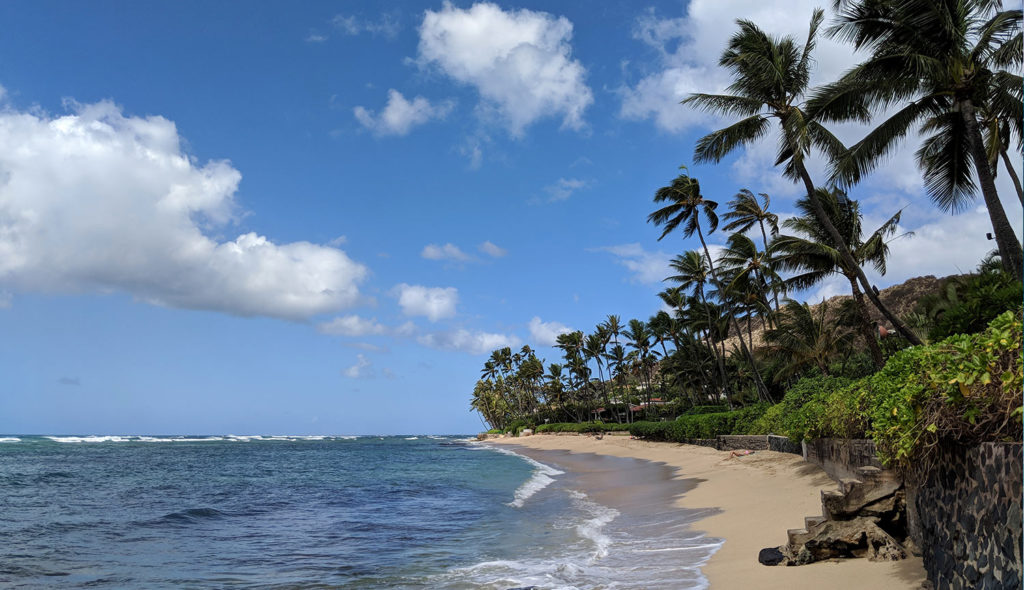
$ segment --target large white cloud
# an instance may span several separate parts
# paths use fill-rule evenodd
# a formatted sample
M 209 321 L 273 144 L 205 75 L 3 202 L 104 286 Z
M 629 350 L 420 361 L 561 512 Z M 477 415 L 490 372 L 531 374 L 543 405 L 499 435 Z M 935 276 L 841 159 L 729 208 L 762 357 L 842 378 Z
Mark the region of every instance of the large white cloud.
M 182 151 L 175 123 L 159 116 L 127 117 L 110 101 L 87 105 L 74 105 L 71 115 L 53 116 L 7 108 L 0 112 L 0 290 L 58 293 L 79 292 L 124 292 L 157 305 L 219 311 L 239 315 L 260 315 L 297 319 L 348 307 L 360 300 L 358 286 L 369 270 L 338 249 L 304 242 L 278 244 L 253 232 L 222 242 L 206 234 L 211 228 L 223 232 L 235 213 L 234 195 L 242 175 L 226 161 L 213 161 L 201 165 Z
M 444 288 L 413 285 L 402 283 L 394 288 L 393 293 L 398 299 L 399 306 L 406 315 L 427 317 L 431 322 L 452 317 L 456 314 L 456 306 L 458 302 L 458 290 L 453 287 Z
M 378 114 L 371 111 L 362 106 L 357 106 L 353 109 L 353 113 L 358 122 L 378 135 L 406 135 L 415 127 L 426 123 L 432 119 L 444 119 L 450 112 L 455 104 L 451 100 L 446 100 L 432 104 L 429 100 L 421 96 L 417 96 L 411 100 L 406 99 L 398 90 L 390 89 L 388 93 L 388 100 L 383 110 Z
M 574 331 L 569 327 L 556 321 L 543 322 L 540 317 L 534 316 L 528 324 L 528 327 L 531 337 L 536 345 L 541 346 L 552 346 L 556 344 L 558 335 Z
M 440 11 L 427 10 L 420 29 L 419 62 L 424 65 L 433 65 L 455 80 L 475 87 L 484 101 L 483 110 L 494 109 L 513 135 L 521 134 L 525 127 L 541 117 L 561 116 L 565 127 L 577 129 L 583 125 L 583 112 L 593 101 L 592 92 L 585 82 L 585 67 L 571 57 L 572 22 L 565 18 L 528 10 L 505 11 L 492 3 L 478 3 L 467 9 L 460 9 L 446 1 Z
M 508 347 L 514 348 L 519 346 L 520 340 L 513 335 L 458 329 L 453 331 L 429 333 L 420 336 L 416 339 L 421 345 L 433 348 L 462 351 L 471 354 L 485 354 L 499 348 Z

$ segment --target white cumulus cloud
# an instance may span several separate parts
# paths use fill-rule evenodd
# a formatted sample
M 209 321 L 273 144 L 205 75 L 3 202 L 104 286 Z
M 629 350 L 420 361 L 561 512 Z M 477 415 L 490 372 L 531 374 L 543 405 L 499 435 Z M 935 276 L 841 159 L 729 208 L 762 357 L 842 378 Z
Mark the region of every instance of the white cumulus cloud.
M 439 11 L 427 10 L 420 29 L 419 62 L 423 65 L 434 65 L 455 81 L 475 87 L 483 100 L 483 110 L 495 110 L 513 135 L 520 135 L 527 126 L 542 117 L 561 116 L 564 128 L 580 129 L 583 124 L 583 113 L 593 101 L 592 92 L 585 82 L 586 69 L 572 55 L 571 41 L 573 26 L 568 19 L 526 9 L 505 11 L 495 4 L 482 2 L 463 10 L 446 1 Z
M 528 326 L 531 337 L 537 346 L 552 346 L 556 344 L 558 335 L 571 332 L 574 330 L 558 322 L 553 321 L 549 322 L 543 322 L 540 317 L 535 316 L 529 321 Z
M 438 287 L 427 287 L 419 285 L 412 285 L 401 283 L 394 288 L 393 293 L 398 299 L 399 306 L 406 315 L 427 317 L 431 322 L 452 317 L 456 314 L 456 306 L 458 302 L 458 290 L 453 287 L 442 288 Z
M 250 231 L 225 242 L 207 234 L 210 228 L 224 231 L 236 211 L 234 197 L 242 175 L 226 161 L 211 161 L 201 165 L 183 151 L 175 123 L 158 116 L 143 117 L 126 116 L 111 102 L 72 106 L 71 114 L 56 116 L 6 109 L 0 113 L 0 289 L 51 293 L 124 292 L 155 305 L 297 319 L 350 307 L 360 299 L 358 286 L 369 270 L 338 249 L 305 242 L 280 244 Z
M 421 253 L 421 257 L 430 260 L 452 260 L 462 262 L 471 261 L 471 257 L 455 245 L 451 243 L 447 243 L 443 245 L 429 244 L 425 246 Z
M 454 105 L 453 101 L 447 100 L 433 104 L 427 99 L 421 96 L 417 96 L 410 101 L 403 96 L 398 90 L 390 89 L 388 93 L 388 100 L 383 110 L 378 114 L 361 106 L 356 106 L 353 110 L 354 116 L 361 125 L 379 135 L 406 135 L 415 127 L 426 123 L 432 119 L 444 119 L 451 111 Z
M 428 333 L 420 336 L 416 339 L 421 345 L 433 348 L 462 351 L 471 354 L 485 354 L 499 348 L 508 347 L 514 348 L 519 346 L 520 340 L 513 335 L 458 329 L 453 331 Z

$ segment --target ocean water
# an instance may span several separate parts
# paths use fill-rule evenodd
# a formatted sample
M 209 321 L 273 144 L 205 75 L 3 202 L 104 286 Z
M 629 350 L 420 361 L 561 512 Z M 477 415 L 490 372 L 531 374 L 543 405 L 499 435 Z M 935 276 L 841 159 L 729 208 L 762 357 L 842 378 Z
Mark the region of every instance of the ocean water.
M 547 454 L 544 463 L 507 449 L 497 449 L 455 436 L 382 437 L 26 436 L 0 436 L 0 588 L 438 588 L 442 589 L 705 588 L 699 567 L 720 544 L 690 527 L 698 513 L 668 507 L 672 498 L 686 489 L 664 466 L 624 459 Z

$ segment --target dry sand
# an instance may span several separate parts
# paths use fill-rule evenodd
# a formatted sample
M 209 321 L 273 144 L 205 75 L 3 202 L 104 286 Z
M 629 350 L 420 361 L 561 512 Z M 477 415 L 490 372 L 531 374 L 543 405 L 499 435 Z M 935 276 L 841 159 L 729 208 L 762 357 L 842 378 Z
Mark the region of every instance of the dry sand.
M 797 567 L 766 567 L 756 561 L 760 549 L 785 544 L 787 529 L 803 527 L 803 517 L 821 514 L 820 489 L 835 489 L 835 483 L 819 468 L 794 455 L 764 451 L 742 457 L 730 458 L 730 453 L 696 446 L 638 441 L 618 436 L 605 437 L 537 435 L 530 437 L 494 440 L 489 442 L 520 445 L 529 449 L 610 455 L 661 462 L 677 469 L 677 478 L 695 479 L 698 485 L 676 500 L 681 507 L 697 509 L 714 507 L 722 510 L 698 522 L 697 526 L 711 536 L 725 538 L 725 543 L 702 569 L 713 590 L 776 589 L 878 590 L 895 589 L 918 590 L 926 578 L 921 559 L 912 557 L 901 562 L 870 562 L 865 559 L 838 560 Z

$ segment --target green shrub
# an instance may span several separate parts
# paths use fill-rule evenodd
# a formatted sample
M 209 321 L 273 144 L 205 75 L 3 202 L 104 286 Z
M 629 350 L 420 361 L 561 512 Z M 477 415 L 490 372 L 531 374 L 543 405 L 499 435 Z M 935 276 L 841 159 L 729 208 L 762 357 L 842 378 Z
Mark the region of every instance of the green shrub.
M 629 424 L 604 423 L 600 422 L 586 422 L 584 423 L 556 423 L 542 424 L 537 427 L 535 432 L 540 433 L 572 432 L 583 433 L 621 431 L 629 431 Z
M 502 434 L 504 431 L 498 428 L 494 428 L 487 431 L 487 434 Z
M 1022 298 L 1022 284 L 1007 273 L 1000 271 L 989 271 L 952 280 L 943 298 L 930 298 L 921 305 L 935 321 L 929 333 L 929 338 L 934 342 L 956 334 L 976 333 L 984 330 L 990 321 L 1006 311 L 1014 309 L 1020 305 Z
M 1022 355 L 1022 323 L 1019 311 L 1004 313 L 995 318 L 983 333 L 955 335 L 937 344 L 909 351 L 904 361 L 912 361 L 901 375 L 905 380 L 903 384 L 875 384 L 874 405 L 871 415 L 871 434 L 883 462 L 907 462 L 911 457 L 924 458 L 942 439 L 964 444 L 974 444 L 984 441 L 1020 441 L 1022 433 L 1022 414 L 1021 399 L 1024 380 L 1024 359 Z
M 747 434 L 757 420 L 767 409 L 767 404 L 757 404 L 739 410 L 722 412 L 693 414 L 680 416 L 676 420 L 668 422 L 636 422 L 628 429 L 633 436 L 649 440 L 679 442 L 684 442 L 694 439 L 710 439 L 720 435 L 739 434 Z
M 523 429 L 534 429 L 535 425 L 533 422 L 522 419 L 517 419 L 507 426 L 505 431 L 517 437 Z
M 683 416 L 698 415 L 713 413 L 729 412 L 729 406 L 722 404 L 724 405 L 715 405 L 693 406 L 688 409 L 682 414 Z

